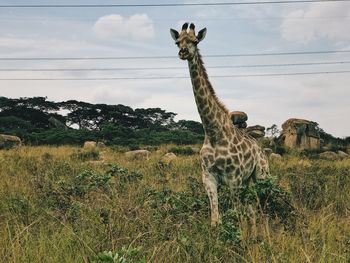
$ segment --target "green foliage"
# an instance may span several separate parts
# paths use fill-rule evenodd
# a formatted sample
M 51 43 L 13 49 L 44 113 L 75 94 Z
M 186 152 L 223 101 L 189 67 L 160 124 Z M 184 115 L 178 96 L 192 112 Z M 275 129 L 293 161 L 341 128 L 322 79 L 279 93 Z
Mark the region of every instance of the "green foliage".
M 228 209 L 222 216 L 222 221 L 220 225 L 219 226 L 218 231 L 219 239 L 223 242 L 229 244 L 235 245 L 239 245 L 241 240 L 241 235 L 239 227 L 239 214 L 236 210 L 232 209 Z
M 158 145 L 167 143 L 184 144 L 193 144 L 203 140 L 203 132 L 200 128 L 202 124 L 192 121 L 181 121 L 178 126 L 174 119 L 176 113 L 168 112 L 159 108 L 135 109 L 120 104 L 116 105 L 94 104 L 72 100 L 61 102 L 52 102 L 43 97 L 12 99 L 0 97 L 0 132 L 10 134 L 17 135 L 27 143 L 34 145 L 61 145 L 65 144 L 80 145 L 85 141 L 91 140 L 98 141 L 105 141 L 109 145 Z M 61 115 L 62 110 L 68 112 L 66 116 Z M 67 127 L 75 127 L 74 129 Z
M 11 196 L 6 200 L 7 208 L 7 209 L 11 214 L 16 215 L 16 217 L 20 219 L 24 224 L 28 224 L 30 221 L 31 211 L 31 207 L 29 199 L 24 195 L 19 195 Z
M 116 178 L 121 189 L 125 188 L 126 184 L 137 182 L 142 180 L 143 176 L 141 172 L 136 170 L 137 171 L 130 171 L 127 169 L 121 167 L 117 164 L 108 164 L 106 173 L 110 176 L 116 177 Z
M 189 213 L 195 213 L 208 214 L 208 203 L 207 199 L 205 195 L 201 195 L 197 196 L 191 193 L 186 191 L 174 192 L 166 188 L 162 190 L 157 190 L 150 188 L 146 189 L 144 195 L 147 202 L 151 208 L 155 210 L 154 215 L 157 218 L 164 218 L 170 216 L 177 218 L 186 218 Z M 140 200 L 144 201 L 143 199 Z
M 171 152 L 177 155 L 192 155 L 196 153 L 191 147 L 187 146 L 188 147 L 173 147 L 169 149 L 169 152 Z
M 121 249 L 121 250 L 113 252 L 111 251 L 105 251 L 98 253 L 98 255 L 90 258 L 90 262 L 93 263 L 105 263 L 103 262 L 112 263 L 146 263 L 146 260 L 144 255 L 142 255 L 142 246 L 134 248 L 131 247 L 127 248 L 124 245 Z
M 262 210 L 266 214 L 273 218 L 279 218 L 282 222 L 287 224 L 294 223 L 297 215 L 295 209 L 291 203 L 291 199 L 290 194 L 281 188 L 276 182 L 277 181 L 273 178 L 262 180 L 258 180 L 254 185 L 250 186 L 243 186 L 240 192 L 240 199 L 243 203 L 247 204 L 251 204 L 258 205 Z

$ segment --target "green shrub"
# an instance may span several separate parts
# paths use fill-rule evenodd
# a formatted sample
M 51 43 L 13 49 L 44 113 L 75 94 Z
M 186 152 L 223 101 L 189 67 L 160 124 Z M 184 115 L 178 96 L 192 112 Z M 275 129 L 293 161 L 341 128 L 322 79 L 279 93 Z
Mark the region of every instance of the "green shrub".
M 242 187 L 240 193 L 240 199 L 242 203 L 247 204 L 258 205 L 262 210 L 266 214 L 273 218 L 277 218 L 287 225 L 293 224 L 296 218 L 297 214 L 295 209 L 291 203 L 291 199 L 290 194 L 277 185 L 275 179 L 270 178 L 263 180 L 258 180 L 254 185 L 250 186 L 247 185 Z
M 208 214 L 208 203 L 207 199 L 205 195 L 199 196 L 195 196 L 188 192 L 184 191 L 178 192 L 174 192 L 166 188 L 162 190 L 158 191 L 154 189 L 150 188 L 145 191 L 144 195 L 146 200 L 149 204 L 151 208 L 155 210 L 155 216 L 160 218 L 164 218 L 170 216 L 177 218 L 187 218 L 189 213 L 199 213 Z
M 238 245 L 240 243 L 241 239 L 241 235 L 239 227 L 239 214 L 236 210 L 232 209 L 228 209 L 225 213 L 224 212 L 221 219 L 222 221 L 218 229 L 218 234 L 219 238 L 222 242 L 234 245 Z
M 111 263 L 146 263 L 146 260 L 144 255 L 142 255 L 142 246 L 134 248 L 132 247 L 127 248 L 123 246 L 121 250 L 113 252 L 111 251 L 104 251 L 97 254 L 99 255 L 90 257 L 90 262 L 93 263 L 106 263 L 104 262 Z
M 169 149 L 169 152 L 171 152 L 178 155 L 192 155 L 196 153 L 191 147 L 173 147 Z

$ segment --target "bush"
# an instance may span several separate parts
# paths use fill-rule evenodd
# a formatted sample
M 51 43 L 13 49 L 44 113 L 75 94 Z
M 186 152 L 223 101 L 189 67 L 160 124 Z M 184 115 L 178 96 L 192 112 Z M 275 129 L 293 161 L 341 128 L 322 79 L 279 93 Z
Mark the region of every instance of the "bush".
M 250 186 L 243 186 L 240 192 L 240 199 L 244 204 L 248 204 L 257 205 L 261 208 L 263 212 L 273 218 L 277 218 L 287 225 L 294 224 L 297 215 L 296 210 L 291 203 L 291 199 L 290 194 L 277 185 L 277 184 L 273 178 L 262 180 L 258 180 L 254 185 Z
M 241 235 L 238 223 L 239 223 L 239 214 L 236 210 L 232 209 L 228 209 L 222 216 L 222 221 L 220 225 L 219 224 L 218 232 L 219 238 L 222 242 L 234 245 L 238 245 L 240 243 L 241 239 Z
M 142 255 L 142 246 L 134 248 L 132 247 L 127 248 L 123 246 L 121 250 L 115 252 L 109 251 L 104 251 L 97 254 L 99 255 L 90 257 L 90 262 L 93 263 L 102 263 L 106 262 L 111 263 L 146 263 L 146 260 L 144 255 Z
M 196 196 L 186 191 L 174 192 L 166 188 L 162 190 L 158 191 L 152 188 L 150 188 L 145 191 L 144 195 L 149 204 L 151 208 L 155 210 L 155 217 L 161 218 L 165 218 L 171 216 L 174 218 L 188 218 L 187 213 L 208 213 L 208 203 L 206 195 Z M 140 199 L 141 202 L 145 201 Z
M 169 149 L 169 152 L 171 152 L 178 155 L 191 155 L 195 154 L 195 151 L 190 147 L 173 147 Z

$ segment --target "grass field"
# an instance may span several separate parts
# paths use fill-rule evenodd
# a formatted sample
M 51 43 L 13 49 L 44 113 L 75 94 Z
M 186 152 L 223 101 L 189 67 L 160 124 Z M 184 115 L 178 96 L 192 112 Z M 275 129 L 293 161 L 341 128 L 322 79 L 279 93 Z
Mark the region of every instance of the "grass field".
M 220 189 L 220 206 L 222 210 L 222 224 L 215 228 L 210 227 L 208 204 L 201 181 L 201 172 L 198 155 L 181 155 L 171 164 L 159 161 L 170 146 L 162 146 L 159 151 L 152 153 L 150 160 L 127 161 L 122 152 L 108 148 L 97 152 L 86 152 L 74 147 L 24 147 L 0 152 L 0 262 L 200 262 L 350 262 L 350 159 L 331 161 L 305 158 L 301 160 L 297 155 L 289 155 L 271 163 L 271 170 L 277 184 L 287 192 L 295 210 L 290 213 L 265 214 L 261 204 L 254 225 L 245 214 L 245 205 L 237 205 L 235 209 L 225 188 Z M 271 211 L 284 210 L 281 206 L 273 206 Z

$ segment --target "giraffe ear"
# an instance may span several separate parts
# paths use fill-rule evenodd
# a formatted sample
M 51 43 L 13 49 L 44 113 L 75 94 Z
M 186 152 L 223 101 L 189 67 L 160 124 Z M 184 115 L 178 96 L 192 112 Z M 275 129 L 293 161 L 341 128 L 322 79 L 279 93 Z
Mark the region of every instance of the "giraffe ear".
M 170 29 L 170 33 L 172 37 L 176 42 L 179 37 L 179 35 L 178 31 L 174 30 L 175 29 Z
M 198 42 L 202 41 L 205 37 L 206 35 L 207 30 L 208 29 L 204 28 L 202 29 L 198 32 L 197 37 Z

